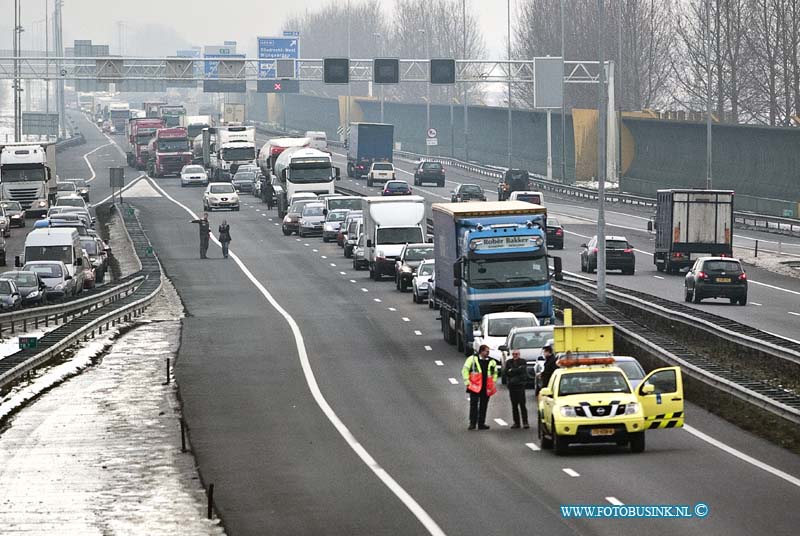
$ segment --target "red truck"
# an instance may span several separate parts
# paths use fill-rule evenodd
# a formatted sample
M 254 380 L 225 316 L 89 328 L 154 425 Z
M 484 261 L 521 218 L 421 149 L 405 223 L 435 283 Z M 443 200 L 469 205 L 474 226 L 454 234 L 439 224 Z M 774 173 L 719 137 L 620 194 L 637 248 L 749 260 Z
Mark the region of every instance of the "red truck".
M 192 163 L 192 152 L 190 148 L 187 129 L 183 127 L 159 128 L 148 145 L 148 172 L 151 177 L 159 177 L 171 174 L 179 174 L 184 166 Z
M 150 141 L 155 134 L 157 130 L 165 127 L 163 119 L 143 118 L 129 119 L 127 131 L 128 137 L 128 146 L 127 157 L 128 165 L 137 169 L 143 170 L 147 167 L 148 159 L 148 146 Z

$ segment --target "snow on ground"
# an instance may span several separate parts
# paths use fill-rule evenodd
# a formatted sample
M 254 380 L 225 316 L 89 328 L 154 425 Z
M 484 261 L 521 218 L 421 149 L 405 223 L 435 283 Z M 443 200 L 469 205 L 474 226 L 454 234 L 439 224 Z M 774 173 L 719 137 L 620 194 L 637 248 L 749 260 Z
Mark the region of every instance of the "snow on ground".
M 206 520 L 206 494 L 200 482 L 191 452 L 180 453 L 180 412 L 175 383 L 165 384 L 167 358 L 174 362 L 178 348 L 183 307 L 172 285 L 165 277 L 163 288 L 155 302 L 135 324 L 112 330 L 87 343 L 62 362 L 41 370 L 0 399 L 0 420 L 4 420 L 0 444 L 0 525 L 2 534 L 75 534 L 224 535 L 218 519 Z M 111 225 L 115 251 L 122 265 L 134 270 L 135 262 L 121 254 L 128 239 L 118 225 Z
M 41 338 L 47 333 L 61 326 L 61 324 L 56 325 L 56 322 L 51 322 L 49 327 L 46 328 L 42 327 L 32 330 L 22 331 L 20 325 L 17 329 L 18 334 L 14 336 L 3 339 L 0 339 L 0 360 L 19 351 L 19 336 Z M 34 322 L 30 322 L 30 326 L 34 326 Z

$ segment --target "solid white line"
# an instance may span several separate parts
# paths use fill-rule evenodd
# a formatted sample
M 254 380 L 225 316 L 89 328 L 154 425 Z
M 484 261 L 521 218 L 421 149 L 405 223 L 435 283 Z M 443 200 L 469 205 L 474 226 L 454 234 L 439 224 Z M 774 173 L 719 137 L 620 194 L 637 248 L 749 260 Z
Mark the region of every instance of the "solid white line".
M 457 379 L 450 377 L 452 378 L 448 378 L 449 382 L 454 385 L 457 385 L 459 383 Z
M 570 468 L 564 468 L 561 470 L 571 477 L 577 477 L 581 476 L 577 472 Z
M 664 279 L 664 277 L 656 275 L 654 275 L 653 278 L 654 278 L 662 280 Z
M 498 425 L 503 426 L 508 426 L 508 423 L 502 419 L 500 418 L 495 418 L 494 420 Z
M 541 450 L 539 446 L 535 443 L 525 443 L 526 446 L 533 451 L 539 451 Z
M 800 296 L 800 291 L 796 291 L 768 284 L 755 281 L 748 279 L 750 284 L 754 284 L 765 287 L 780 291 L 789 293 Z
M 402 320 L 405 322 L 410 322 L 410 319 L 407 317 L 402 317 Z
M 776 476 L 800 488 L 800 479 L 752 457 L 688 425 L 684 424 L 684 430 L 698 438 L 716 447 L 737 458 Z
M 109 142 L 103 145 L 99 146 L 83 155 L 83 159 L 84 159 L 91 172 L 91 178 L 86 180 L 87 183 L 92 181 L 96 179 L 96 174 L 94 169 L 88 158 L 88 156 L 103 148 L 113 144 L 113 141 L 109 141 Z
M 430 534 L 438 536 L 444 536 L 444 532 L 415 499 L 383 468 L 378 463 L 361 444 L 341 420 L 327 401 L 321 391 L 310 363 L 302 332 L 294 318 L 280 305 L 266 288 L 262 285 L 232 250 L 229 254 L 244 274 L 261 293 L 277 312 L 285 319 L 293 334 L 301 366 L 309 389 L 317 404 L 324 414 L 351 448 L 362 461 L 415 516 Z M 187 207 L 170 196 L 157 185 L 152 184 L 170 200 L 182 208 L 194 218 L 198 218 L 196 214 Z M 211 239 L 219 246 L 219 241 L 212 234 Z
M 418 330 L 416 330 L 414 331 L 415 335 L 420 336 L 422 335 L 422 332 Z
M 800 316 L 800 313 L 795 312 L 791 311 L 789 311 L 788 314 L 798 316 Z
M 763 304 L 756 302 L 751 302 L 753 301 L 749 302 L 751 305 L 758 306 L 762 306 Z
M 619 506 L 624 505 L 624 503 L 618 499 L 612 496 L 608 496 L 610 497 L 605 497 L 606 501 L 608 501 L 610 504 Z

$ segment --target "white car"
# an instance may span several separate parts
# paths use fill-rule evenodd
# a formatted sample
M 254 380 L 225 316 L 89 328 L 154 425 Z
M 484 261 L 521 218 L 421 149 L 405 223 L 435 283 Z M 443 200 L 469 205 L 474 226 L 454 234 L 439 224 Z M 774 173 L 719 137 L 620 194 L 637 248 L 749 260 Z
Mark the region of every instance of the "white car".
M 512 328 L 519 327 L 534 327 L 539 325 L 538 319 L 533 313 L 521 312 L 502 312 L 498 313 L 490 313 L 483 316 L 480 325 L 480 329 L 473 332 L 473 348 L 476 353 L 481 345 L 485 344 L 489 346 L 490 350 L 490 356 L 501 363 L 503 358 L 502 352 L 498 348 L 505 344 L 508 335 Z
M 59 195 L 54 206 L 57 207 L 78 207 L 84 209 L 88 209 L 86 202 L 82 196 L 78 195 L 65 195 L 63 196 Z
M 367 176 L 367 185 L 372 187 L 375 182 L 386 182 L 390 180 L 394 180 L 396 178 L 395 169 L 392 163 L 388 162 L 374 162 L 371 166 Z
M 429 283 L 433 276 L 434 272 L 435 261 L 431 259 L 426 259 L 421 262 L 417 268 L 412 280 L 412 299 L 414 303 L 424 303 L 429 297 Z
M 502 354 L 501 361 L 504 365 L 506 359 L 508 359 L 512 350 L 519 350 L 522 358 L 527 362 L 528 377 L 530 382 L 543 371 L 544 359 L 543 349 L 545 345 L 553 345 L 553 340 L 554 326 L 521 327 L 514 328 L 510 331 L 505 343 L 500 346 Z
M 10 237 L 11 233 L 10 232 L 10 225 L 11 225 L 9 217 L 7 216 L 4 208 L 0 207 L 0 234 L 5 238 Z
M 205 211 L 210 212 L 216 209 L 230 209 L 235 211 L 239 211 L 240 207 L 239 197 L 231 183 L 227 182 L 213 182 L 208 184 L 203 195 L 203 207 Z
M 185 165 L 181 171 L 181 187 L 184 187 L 194 185 L 209 185 L 209 180 L 207 174 L 203 166 L 197 165 Z

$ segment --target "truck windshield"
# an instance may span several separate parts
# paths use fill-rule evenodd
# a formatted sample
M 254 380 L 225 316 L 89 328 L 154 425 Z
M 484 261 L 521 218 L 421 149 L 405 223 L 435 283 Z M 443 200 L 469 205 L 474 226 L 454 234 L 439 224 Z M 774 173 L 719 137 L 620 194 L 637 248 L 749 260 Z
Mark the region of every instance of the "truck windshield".
M 2 182 L 41 182 L 46 180 L 44 168 L 40 166 L 34 168 L 30 168 L 13 166 L 3 166 Z
M 174 140 L 159 140 L 158 145 L 158 152 L 185 152 L 189 150 L 188 140 L 184 139 L 176 139 Z
M 471 259 L 468 264 L 468 278 L 470 286 L 477 289 L 525 287 L 542 285 L 548 281 L 548 270 L 546 257 L 542 256 L 537 258 L 505 259 L 498 260 L 488 259 Z
M 300 183 L 310 183 L 331 182 L 333 179 L 331 166 L 329 161 L 324 162 L 319 162 L 311 164 L 292 164 L 289 171 L 289 182 L 297 184 Z
M 154 131 L 150 132 L 144 132 L 144 133 L 140 131 L 136 137 L 136 145 L 145 145 L 149 143 L 154 134 Z
M 251 161 L 255 159 L 255 147 L 236 147 L 234 148 L 222 149 L 222 158 L 227 161 L 236 161 L 247 160 Z
M 380 245 L 387 245 L 413 243 L 423 242 L 424 240 L 420 227 L 398 227 L 396 228 L 379 228 L 377 231 L 376 242 Z
M 54 261 L 61 261 L 67 264 L 72 264 L 72 246 L 52 245 L 54 246 L 31 246 L 25 248 L 25 258 L 26 262 L 47 260 Z

